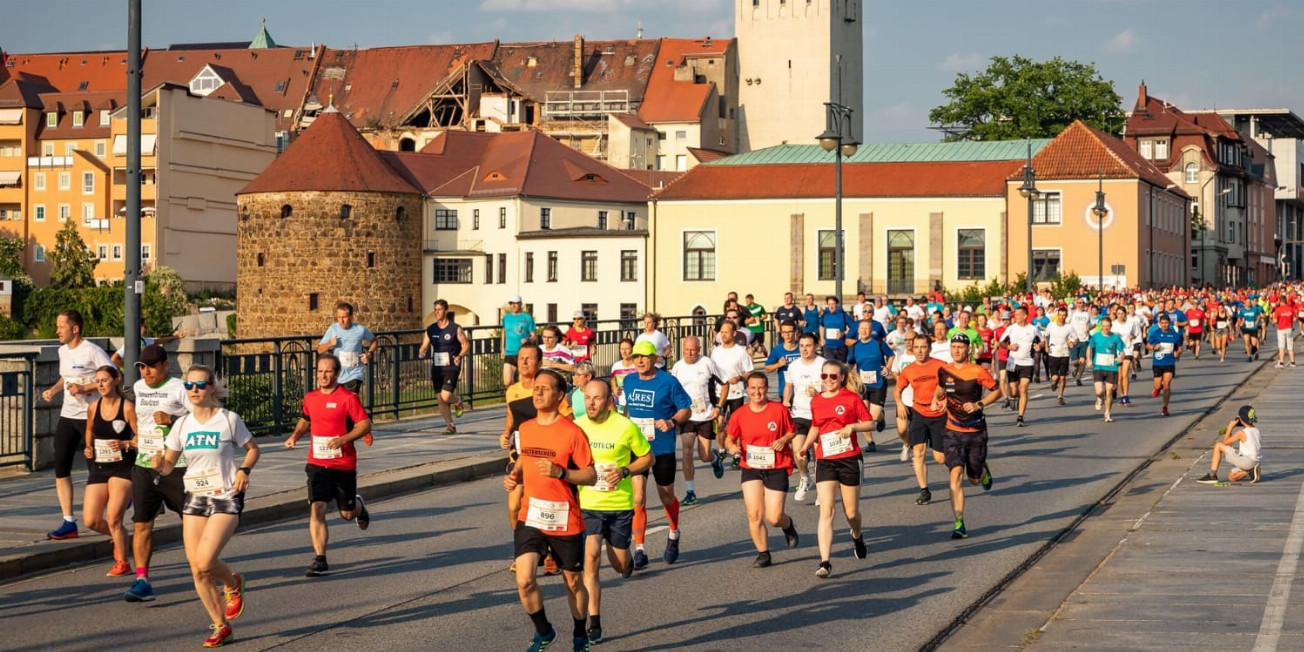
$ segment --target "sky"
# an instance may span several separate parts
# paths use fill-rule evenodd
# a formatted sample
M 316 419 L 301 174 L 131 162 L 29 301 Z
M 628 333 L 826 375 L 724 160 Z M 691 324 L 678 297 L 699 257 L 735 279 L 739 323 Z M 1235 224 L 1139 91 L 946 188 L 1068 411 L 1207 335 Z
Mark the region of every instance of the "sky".
M 1184 109 L 1286 107 L 1304 116 L 1304 37 L 1304 0 L 864 0 L 866 137 L 871 142 L 936 142 L 941 133 L 928 128 L 927 111 L 944 102 L 942 91 L 952 85 L 958 72 L 980 72 L 992 56 L 1020 55 L 1042 61 L 1056 56 L 1093 64 L 1123 98 L 1123 109 L 1131 109 L 1143 79 L 1151 94 Z M 157 49 L 175 43 L 249 40 L 255 35 L 262 19 L 278 44 L 304 46 L 322 42 L 337 48 L 468 42 L 569 40 L 579 33 L 590 39 L 634 38 L 641 24 L 645 37 L 732 37 L 734 3 L 740 0 L 215 0 L 143 0 L 143 45 Z M 127 0 L 1 0 L 0 49 L 15 53 L 125 49 Z

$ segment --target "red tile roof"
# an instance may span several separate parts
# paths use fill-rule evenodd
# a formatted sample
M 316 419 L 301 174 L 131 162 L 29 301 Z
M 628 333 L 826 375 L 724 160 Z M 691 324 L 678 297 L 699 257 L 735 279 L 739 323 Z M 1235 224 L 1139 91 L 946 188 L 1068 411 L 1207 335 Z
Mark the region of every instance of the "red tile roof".
M 145 55 L 142 70 L 142 89 L 149 89 L 166 82 L 188 86 L 190 80 L 208 64 L 225 69 L 218 73 L 229 82 L 227 71 L 245 87 L 239 95 L 276 112 L 276 129 L 291 130 L 294 126 L 293 114 L 301 108 L 318 59 L 313 57 L 311 49 L 286 47 L 269 49 L 209 49 L 151 50 Z M 287 110 L 291 111 L 291 117 L 284 116 Z M 325 47 L 319 47 L 317 52 L 323 51 Z
M 1021 165 L 1018 161 L 990 162 L 928 162 L 843 164 L 843 189 L 845 197 L 1002 197 L 1006 191 L 1005 179 Z M 656 200 L 701 199 L 827 198 L 834 196 L 834 164 L 698 165 L 655 195 Z
M 577 90 L 574 83 L 574 41 L 531 43 L 504 43 L 499 46 L 493 57 L 494 63 L 505 79 L 514 84 L 529 96 L 540 101 L 545 100 L 547 91 L 583 90 L 588 91 L 627 90 L 630 102 L 636 104 L 642 101 L 657 55 L 659 39 L 637 39 L 639 40 L 584 41 L 582 47 L 581 71 L 582 83 Z
M 696 158 L 699 163 L 705 163 L 720 159 L 731 155 L 730 153 L 706 148 L 687 147 L 688 152 Z
M 420 193 L 406 176 L 395 171 L 338 111 L 329 109 L 320 114 L 310 127 L 306 130 L 256 178 L 236 194 L 299 191 L 336 191 Z
M 640 119 L 638 115 L 629 113 L 611 113 L 609 115 L 632 129 L 637 129 L 649 131 L 655 131 L 655 128 Z
M 1161 188 L 1173 183 L 1161 170 L 1121 140 L 1076 120 L 1033 157 L 1033 165 L 1037 179 L 1092 179 L 1102 175 L 1108 179 L 1139 179 Z M 1013 172 L 1008 179 L 1013 181 L 1022 179 L 1022 170 Z M 1173 191 L 1181 193 L 1180 188 Z
M 61 91 L 74 91 L 125 90 L 127 79 L 127 53 L 123 51 L 105 51 L 101 52 L 33 54 L 8 54 L 5 66 L 0 69 L 0 80 L 15 77 L 21 74 L 44 78 L 49 85 Z
M 126 104 L 126 91 L 95 91 L 97 92 L 43 93 L 40 97 L 46 113 L 58 110 L 58 122 L 56 127 L 48 127 L 44 117 L 37 128 L 36 135 L 38 139 L 106 138 L 110 135 L 111 130 L 109 126 L 101 126 L 98 111 L 103 110 L 113 111 Z M 73 127 L 72 111 L 83 111 L 83 127 Z
M 691 80 L 675 81 L 676 69 L 684 65 L 687 58 L 712 55 L 723 57 L 732 42 L 732 39 L 691 39 L 663 38 L 642 104 L 639 110 L 639 116 L 648 123 L 680 122 L 696 122 L 700 120 L 704 105 L 710 97 L 713 84 L 697 83 Z
M 0 83 L 0 107 L 8 108 L 21 107 L 41 109 L 44 105 L 40 95 L 44 93 L 54 92 L 56 89 L 48 84 L 43 78 L 27 76 L 23 74 Z

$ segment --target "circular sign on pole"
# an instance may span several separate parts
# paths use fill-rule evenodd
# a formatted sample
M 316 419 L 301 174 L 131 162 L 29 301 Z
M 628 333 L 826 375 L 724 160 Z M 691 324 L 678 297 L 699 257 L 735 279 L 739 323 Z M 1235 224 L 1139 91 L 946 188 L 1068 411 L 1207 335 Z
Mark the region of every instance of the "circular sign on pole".
M 1103 224 L 1099 224 L 1093 210 L 1096 204 L 1092 203 L 1087 205 L 1084 212 L 1084 220 L 1089 228 L 1095 230 L 1103 228 L 1107 229 L 1111 226 L 1114 219 L 1114 212 L 1111 206 L 1107 200 L 1105 204 L 1107 211 Z

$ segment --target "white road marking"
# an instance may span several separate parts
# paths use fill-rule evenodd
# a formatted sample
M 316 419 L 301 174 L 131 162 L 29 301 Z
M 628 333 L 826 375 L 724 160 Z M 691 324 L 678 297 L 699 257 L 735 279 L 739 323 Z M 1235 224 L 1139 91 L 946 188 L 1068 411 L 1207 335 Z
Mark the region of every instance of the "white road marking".
M 1301 551 L 1304 546 L 1304 486 L 1302 486 L 1297 502 L 1287 541 L 1271 588 L 1259 631 L 1253 648 L 1254 652 L 1271 652 L 1277 650 L 1289 601 L 1292 584 Z

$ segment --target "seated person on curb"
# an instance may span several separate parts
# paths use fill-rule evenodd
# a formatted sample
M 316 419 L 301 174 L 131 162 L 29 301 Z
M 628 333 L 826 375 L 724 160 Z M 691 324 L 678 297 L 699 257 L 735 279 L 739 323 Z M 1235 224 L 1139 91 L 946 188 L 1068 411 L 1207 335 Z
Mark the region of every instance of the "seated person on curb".
M 1258 483 L 1261 478 L 1260 462 L 1261 454 L 1261 434 L 1256 426 L 1257 416 L 1253 406 L 1246 405 L 1241 407 L 1236 418 L 1227 425 L 1225 436 L 1213 445 L 1211 471 L 1196 482 L 1206 484 L 1216 484 L 1220 482 L 1217 473 L 1218 468 L 1224 456 L 1233 467 L 1227 476 L 1230 483 L 1249 478 L 1251 483 Z M 1233 448 L 1233 444 L 1238 444 L 1237 448 Z

